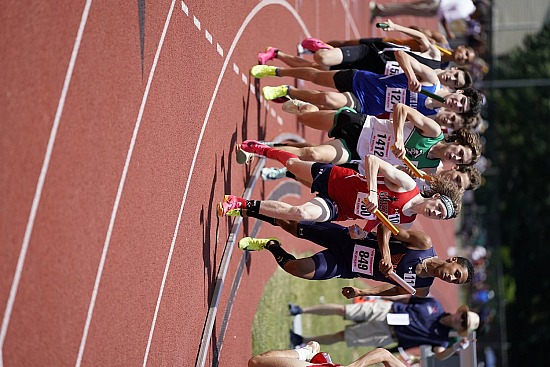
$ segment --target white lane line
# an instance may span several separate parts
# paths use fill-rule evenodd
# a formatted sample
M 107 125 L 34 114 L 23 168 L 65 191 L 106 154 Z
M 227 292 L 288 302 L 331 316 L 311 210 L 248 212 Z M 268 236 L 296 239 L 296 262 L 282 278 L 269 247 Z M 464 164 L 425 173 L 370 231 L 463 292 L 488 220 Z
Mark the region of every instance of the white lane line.
M 66 99 L 72 77 L 82 38 L 92 2 L 92 0 L 87 0 L 84 8 L 74 44 L 59 101 L 48 143 L 31 208 L 15 272 L 0 331 L 0 350 L 2 350 L 5 340 L 10 319 L 20 280 L 33 229 L 34 224 L 51 158 L 52 153 L 54 146 L 58 129 L 63 112 Z M 4 361 L 0 358 L 0 367 Z
M 187 5 L 182 1 L 181 4 L 182 11 L 188 16 L 189 14 L 189 10 Z
M 182 216 L 185 205 L 197 158 L 204 134 L 222 80 L 234 50 L 246 27 L 259 11 L 268 6 L 273 5 L 280 5 L 287 9 L 294 17 L 304 33 L 308 37 L 312 37 L 305 24 L 296 11 L 284 0 L 264 0 L 255 6 L 244 20 L 233 41 L 226 56 L 213 93 L 211 99 L 196 146 L 194 153 L 182 199 L 179 213 L 166 263 L 164 274 L 159 291 L 157 303 L 152 322 L 147 346 L 144 357 L 143 366 L 146 366 L 160 306 L 174 248 L 178 234 Z
M 195 25 L 198 30 L 201 30 L 201 24 L 199 20 L 194 16 L 193 15 L 193 20 Z
M 248 85 L 248 80 L 247 76 L 243 73 L 241 75 L 241 79 L 243 83 L 243 84 Z
M 238 76 L 240 71 L 240 70 L 238 66 L 234 63 L 233 64 L 233 70 Z
M 355 38 L 360 38 L 360 33 L 358 29 L 357 25 L 356 25 L 348 5 L 347 0 L 341 0 L 341 3 L 345 13 L 350 26 L 351 26 L 354 34 L 355 34 Z
M 97 296 L 104 267 L 117 214 L 121 196 L 123 191 L 127 174 L 143 115 L 149 92 L 153 79 L 159 57 L 171 18 L 175 3 L 175 0 L 172 0 L 171 6 L 167 16 L 162 34 L 159 42 L 143 96 L 142 101 L 136 121 L 135 126 L 131 140 L 122 174 L 119 184 L 105 240 L 102 254 L 97 273 L 83 333 L 75 366 L 80 366 L 85 348 Z
M 205 31 L 205 36 L 207 40 L 210 44 L 213 44 L 213 39 L 211 34 L 206 30 Z
M 217 43 L 216 46 L 217 46 L 217 50 L 218 54 L 222 57 L 224 56 L 224 52 L 221 46 Z

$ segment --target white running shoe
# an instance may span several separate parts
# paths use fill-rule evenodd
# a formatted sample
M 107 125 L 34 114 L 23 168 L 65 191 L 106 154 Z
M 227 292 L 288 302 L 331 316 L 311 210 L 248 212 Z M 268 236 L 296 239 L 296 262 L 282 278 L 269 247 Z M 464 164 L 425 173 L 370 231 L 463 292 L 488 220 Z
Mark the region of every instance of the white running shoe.
M 291 100 L 284 102 L 282 108 L 284 111 L 293 114 L 299 114 L 301 109 L 303 106 L 312 105 L 311 103 L 306 102 L 296 99 L 291 99 Z
M 285 178 L 286 176 L 287 168 L 285 167 L 281 168 L 269 167 L 264 167 L 261 172 L 261 176 L 264 181 L 276 180 L 278 179 Z

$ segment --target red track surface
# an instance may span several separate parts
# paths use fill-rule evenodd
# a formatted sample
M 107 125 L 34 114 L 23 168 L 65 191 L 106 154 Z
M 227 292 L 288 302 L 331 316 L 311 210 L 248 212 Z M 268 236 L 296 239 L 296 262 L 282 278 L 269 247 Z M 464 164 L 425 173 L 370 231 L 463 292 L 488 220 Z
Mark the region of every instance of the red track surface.
M 271 45 L 292 52 L 305 35 L 328 39 L 358 38 L 377 35 L 379 31 L 368 24 L 368 1 L 327 0 L 289 1 L 239 1 L 162 2 L 144 1 L 119 3 L 92 1 L 87 19 L 81 23 L 86 1 L 32 2 L 21 9 L 19 2 L 6 0 L 0 5 L 1 78 L 0 113 L 2 120 L 0 175 L 1 221 L 0 310 L 3 316 L 0 339 L 5 366 L 121 365 L 194 365 L 230 222 L 216 217 L 215 205 L 224 193 L 242 193 L 248 172 L 234 161 L 234 144 L 248 138 L 271 138 L 283 132 L 304 133 L 307 140 L 320 142 L 325 136 L 297 126 L 294 117 L 281 111 L 280 105 L 259 103 L 247 76 L 259 50 Z M 239 288 L 220 355 L 220 366 L 243 366 L 251 353 L 251 322 L 264 284 L 276 267 L 269 254 L 253 255 Z M 446 248 L 454 239 L 454 223 L 419 223 L 433 238 L 440 256 L 446 257 Z M 434 292 L 450 310 L 457 306 L 456 288 L 436 282 Z M 229 268 L 217 318 L 222 316 L 240 253 L 236 252 Z M 138 3 L 145 3 L 143 56 L 141 60 Z M 68 71 L 80 24 L 85 24 L 72 72 Z M 253 197 L 267 196 L 277 183 L 259 184 Z M 262 232 L 286 237 L 277 229 L 263 227 Z M 415 24 L 435 26 L 433 19 L 414 20 Z M 218 318 L 212 340 L 215 345 L 221 322 Z M 267 81 L 261 84 L 289 83 L 293 80 Z M 409 25 L 413 18 L 395 19 Z

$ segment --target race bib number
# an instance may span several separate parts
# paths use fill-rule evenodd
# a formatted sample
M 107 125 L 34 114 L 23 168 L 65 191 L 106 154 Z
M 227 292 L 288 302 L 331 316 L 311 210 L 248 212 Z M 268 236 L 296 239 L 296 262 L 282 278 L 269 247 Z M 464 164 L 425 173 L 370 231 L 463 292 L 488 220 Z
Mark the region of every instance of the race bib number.
M 385 70 L 384 75 L 394 75 L 403 73 L 403 69 L 402 69 L 397 61 L 387 61 L 385 65 Z
M 401 88 L 397 88 L 387 87 L 386 90 L 385 107 L 385 111 L 390 112 L 394 111 L 393 110 L 393 106 L 398 103 L 405 103 L 406 99 L 406 89 Z
M 380 131 L 374 130 L 371 137 L 370 148 L 370 152 L 374 155 L 383 159 L 387 158 L 389 153 L 391 136 L 389 133 Z
M 414 273 L 405 273 L 403 277 L 404 281 L 413 287 L 415 287 L 416 279 L 416 274 Z
M 355 245 L 354 248 L 352 263 L 352 271 L 358 273 L 364 274 L 369 276 L 373 275 L 373 266 L 375 253 L 375 249 L 364 246 L 359 245 Z
M 358 192 L 356 197 L 356 201 L 354 211 L 355 215 L 365 219 L 370 220 L 376 219 L 375 215 L 371 214 L 366 208 L 364 202 L 364 201 L 368 196 L 368 194 L 362 192 Z

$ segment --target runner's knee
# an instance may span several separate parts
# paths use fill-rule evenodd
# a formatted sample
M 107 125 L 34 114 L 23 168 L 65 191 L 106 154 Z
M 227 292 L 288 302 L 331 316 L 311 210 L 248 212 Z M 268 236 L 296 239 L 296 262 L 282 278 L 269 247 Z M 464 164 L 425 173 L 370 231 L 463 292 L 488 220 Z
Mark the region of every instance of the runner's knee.
M 319 151 L 319 149 L 315 147 L 305 147 L 301 149 L 300 154 L 301 154 L 300 158 L 303 160 L 318 162 L 323 162 L 330 163 L 330 160 L 327 160 L 323 153 Z
M 323 49 L 316 51 L 313 57 L 314 60 L 317 64 L 322 65 L 331 66 L 335 64 L 332 62 L 333 56 L 333 50 Z

